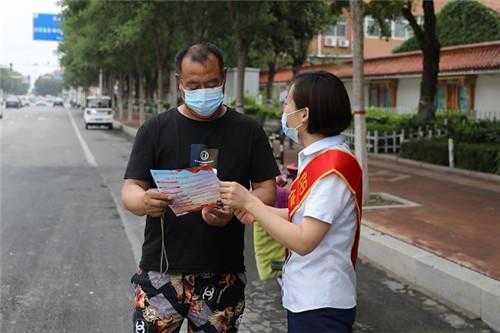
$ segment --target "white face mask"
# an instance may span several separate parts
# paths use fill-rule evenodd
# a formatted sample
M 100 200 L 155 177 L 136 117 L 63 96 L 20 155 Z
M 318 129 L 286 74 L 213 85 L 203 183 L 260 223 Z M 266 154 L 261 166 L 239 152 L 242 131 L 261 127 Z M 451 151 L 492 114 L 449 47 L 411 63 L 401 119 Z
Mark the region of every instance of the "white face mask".
M 307 107 L 292 112 L 287 114 L 288 113 L 283 112 L 281 120 L 282 130 L 284 134 L 294 142 L 298 144 L 299 143 L 298 130 L 302 125 L 303 124 L 301 124 L 295 128 L 292 128 L 288 127 L 287 122 L 287 118 L 288 116 L 296 113 L 301 111 L 308 110 L 308 108 Z
M 184 95 L 184 101 L 188 107 L 199 115 L 203 117 L 209 117 L 213 115 L 218 109 L 222 103 L 224 98 L 223 85 L 214 88 L 210 88 L 191 90 L 187 90 L 183 89 Z

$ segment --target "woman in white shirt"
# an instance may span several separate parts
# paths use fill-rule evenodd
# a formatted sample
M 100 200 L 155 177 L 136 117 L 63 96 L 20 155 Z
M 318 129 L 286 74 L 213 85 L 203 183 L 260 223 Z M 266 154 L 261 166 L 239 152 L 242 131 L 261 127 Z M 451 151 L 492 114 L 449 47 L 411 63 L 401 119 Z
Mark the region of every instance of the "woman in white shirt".
M 337 77 L 327 72 L 310 72 L 298 75 L 290 87 L 282 118 L 283 131 L 290 139 L 305 146 L 298 154 L 298 177 L 291 187 L 288 209 L 279 209 L 267 206 L 239 184 L 232 182 L 221 182 L 221 196 L 223 203 L 235 209 L 235 214 L 245 223 L 256 221 L 274 238 L 289 249 L 283 269 L 283 304 L 288 314 L 288 333 L 351 332 L 356 313 L 356 280 L 355 267 L 357 255 L 361 214 L 362 173 L 359 165 L 348 149 L 341 134 L 350 125 L 352 118 L 349 99 L 345 87 Z

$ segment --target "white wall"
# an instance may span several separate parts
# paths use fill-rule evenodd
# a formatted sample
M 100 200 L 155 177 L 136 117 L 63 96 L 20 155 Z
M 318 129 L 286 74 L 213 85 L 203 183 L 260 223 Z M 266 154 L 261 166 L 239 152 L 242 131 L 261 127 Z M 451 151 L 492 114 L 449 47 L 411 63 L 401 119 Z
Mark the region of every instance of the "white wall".
M 245 96 L 256 97 L 259 93 L 259 77 L 260 69 L 256 68 L 248 68 L 247 66 L 245 73 Z M 235 100 L 236 96 L 237 82 L 236 83 L 237 73 L 237 68 L 231 68 L 227 70 L 224 103 L 230 103 Z
M 475 94 L 475 108 L 476 114 L 478 118 L 491 118 L 494 114 L 497 120 L 500 119 L 500 73 L 495 74 L 482 74 L 478 75 L 476 83 Z
M 403 113 L 416 112 L 418 108 L 418 104 L 420 92 L 420 78 L 400 78 L 398 81 L 397 93 L 396 102 L 396 108 L 399 113 Z
M 353 95 L 352 88 L 353 90 L 352 84 L 352 80 L 350 79 L 348 80 L 342 80 L 343 83 L 347 91 L 349 97 L 350 103 L 351 101 L 351 106 L 353 106 L 353 100 L 352 93 Z M 369 99 L 369 86 L 367 82 L 365 82 L 364 89 L 364 105 L 365 109 L 368 108 L 369 104 L 368 105 Z

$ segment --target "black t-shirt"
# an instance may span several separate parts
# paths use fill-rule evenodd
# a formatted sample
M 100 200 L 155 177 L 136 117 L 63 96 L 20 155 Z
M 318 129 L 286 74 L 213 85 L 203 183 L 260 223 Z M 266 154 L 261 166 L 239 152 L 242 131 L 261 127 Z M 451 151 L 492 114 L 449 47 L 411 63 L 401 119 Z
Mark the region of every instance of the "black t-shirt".
M 149 181 L 151 186 L 155 186 L 150 171 L 152 169 L 165 169 L 169 170 L 192 167 L 213 159 L 216 165 L 218 178 L 223 181 L 235 181 L 248 188 L 251 182 L 260 182 L 273 179 L 279 172 L 265 133 L 256 121 L 229 108 L 222 117 L 210 122 L 202 122 L 189 119 L 174 108 L 150 119 L 138 130 L 125 175 L 125 179 L 136 179 Z M 164 216 L 165 226 L 165 242 L 168 261 L 168 271 L 172 273 L 187 273 L 208 272 L 215 273 L 232 272 L 236 273 L 245 271 L 243 254 L 244 242 L 244 226 L 235 218 L 225 227 L 210 226 L 202 220 L 201 211 L 176 217 L 169 208 Z M 146 220 L 145 235 L 140 266 L 144 270 L 159 271 L 161 254 L 161 228 L 160 219 L 148 216 Z

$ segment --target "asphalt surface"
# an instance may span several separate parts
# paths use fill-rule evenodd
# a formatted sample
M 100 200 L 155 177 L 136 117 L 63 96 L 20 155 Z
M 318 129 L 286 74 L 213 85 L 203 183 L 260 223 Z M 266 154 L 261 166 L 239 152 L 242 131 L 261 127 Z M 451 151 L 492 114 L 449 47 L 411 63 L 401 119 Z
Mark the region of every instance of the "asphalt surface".
M 144 221 L 121 209 L 119 197 L 122 178 L 132 143 L 131 139 L 118 130 L 84 129 L 81 111 L 61 108 L 34 108 L 8 109 L 0 121 L 0 333 L 39 332 L 130 332 L 132 289 L 128 281 L 135 270 L 140 253 Z M 361 263 L 358 270 L 359 290 L 358 317 L 355 332 L 490 332 L 480 320 L 470 320 L 465 316 L 414 290 L 367 263 Z M 241 332 L 286 332 L 285 314 L 280 305 L 280 291 L 275 281 L 265 282 L 258 281 L 253 256 L 252 235 L 250 227 L 246 235 L 247 285 L 247 306 Z

